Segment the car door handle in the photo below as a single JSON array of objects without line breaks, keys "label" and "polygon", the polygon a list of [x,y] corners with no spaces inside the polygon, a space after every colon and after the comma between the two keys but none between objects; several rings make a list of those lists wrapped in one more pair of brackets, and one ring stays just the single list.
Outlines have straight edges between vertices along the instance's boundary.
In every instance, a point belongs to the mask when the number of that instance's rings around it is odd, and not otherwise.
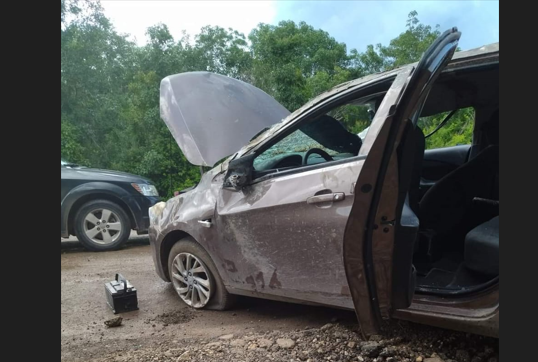
[{"label": "car door handle", "polygon": [[331,202],[342,201],[345,199],[345,195],[342,191],[338,193],[324,194],[312,196],[308,198],[306,200],[308,204],[313,204],[327,202]]},{"label": "car door handle", "polygon": [[212,224],[211,221],[207,220],[198,220],[198,224],[199,222],[203,227],[210,228]]}]

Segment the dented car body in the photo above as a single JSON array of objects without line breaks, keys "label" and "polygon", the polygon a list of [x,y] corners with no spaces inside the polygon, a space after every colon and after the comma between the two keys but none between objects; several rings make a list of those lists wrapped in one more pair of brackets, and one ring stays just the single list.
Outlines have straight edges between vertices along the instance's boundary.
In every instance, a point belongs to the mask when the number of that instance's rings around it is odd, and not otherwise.
[{"label": "dented car body", "polygon": [[[430,182],[414,180],[417,159],[427,158],[416,135],[418,117],[471,106],[476,108],[475,128],[491,116],[491,110],[498,106],[498,90],[490,86],[495,79],[485,73],[498,74],[498,44],[454,54],[460,34],[455,28],[443,34],[426,52],[420,62],[342,84],[312,100],[292,114],[261,90],[240,81],[207,72],[185,73],[165,78],[161,84],[161,115],[188,160],[195,165],[210,166],[230,156],[205,174],[194,188],[150,209],[150,240],[157,274],[166,282],[183,275],[174,274],[170,253],[178,241],[188,237],[207,253],[218,274],[209,278],[221,280],[227,293],[356,310],[363,334],[378,332],[382,318],[397,318],[497,337],[499,301],[498,275],[472,279],[480,281],[442,285],[434,277],[435,259],[425,268],[424,277],[420,276],[417,246],[422,235],[437,235],[433,229],[422,230],[419,202],[415,195],[421,187],[434,188]],[[345,130],[327,114],[341,104],[375,104],[375,114],[363,138]],[[317,147],[274,148],[297,133]],[[480,134],[476,130],[472,147],[480,148]],[[214,292],[208,289],[204,291],[210,299]],[[450,150],[452,159],[458,149]]]}]

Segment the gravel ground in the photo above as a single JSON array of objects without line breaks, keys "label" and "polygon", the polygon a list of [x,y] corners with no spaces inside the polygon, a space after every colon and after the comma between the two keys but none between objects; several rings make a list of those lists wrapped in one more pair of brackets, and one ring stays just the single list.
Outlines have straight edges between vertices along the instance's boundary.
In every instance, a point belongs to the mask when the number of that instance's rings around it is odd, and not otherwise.
[{"label": "gravel ground", "polygon": [[[354,313],[335,309],[306,306],[248,298],[242,298],[234,310],[222,312],[193,310],[182,304],[169,284],[159,279],[154,271],[147,238],[133,236],[125,248],[116,252],[96,253],[84,251],[76,240],[62,242],[61,261],[61,361],[231,361],[235,362],[248,361],[315,361],[384,362],[395,361],[422,362],[498,362],[498,340],[399,321],[393,321],[385,325],[382,335],[372,337],[367,342],[361,338]],[[118,327],[107,328],[103,322],[116,317],[105,304],[104,283],[112,279],[117,271],[122,273],[137,287],[140,311],[122,314],[122,324]]]},{"label": "gravel ground", "polygon": [[123,351],[95,360],[102,361],[231,361],[237,362],[244,361],[375,361],[443,362],[498,362],[498,346],[496,341],[486,338],[411,326],[400,326],[387,334],[372,336],[368,342],[361,339],[355,326],[348,326],[337,323],[329,323],[319,328],[307,328],[290,332],[270,331],[263,333],[253,333],[227,334],[211,339],[188,339],[167,341],[139,348]]}]

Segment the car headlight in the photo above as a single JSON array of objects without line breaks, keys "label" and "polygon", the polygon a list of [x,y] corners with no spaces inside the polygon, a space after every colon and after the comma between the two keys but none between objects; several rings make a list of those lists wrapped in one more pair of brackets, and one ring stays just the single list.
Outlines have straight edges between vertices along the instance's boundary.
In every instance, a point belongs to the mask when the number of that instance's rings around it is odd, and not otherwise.
[{"label": "car headlight", "polygon": [[159,196],[157,190],[155,186],[150,184],[144,184],[132,183],[131,185],[139,192],[143,195],[146,196]]}]

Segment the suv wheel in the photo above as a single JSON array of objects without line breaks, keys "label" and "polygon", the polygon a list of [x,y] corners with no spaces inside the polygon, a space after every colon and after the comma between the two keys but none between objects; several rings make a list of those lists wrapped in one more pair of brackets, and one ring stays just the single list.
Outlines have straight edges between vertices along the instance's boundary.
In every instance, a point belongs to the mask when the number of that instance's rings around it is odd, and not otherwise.
[{"label": "suv wheel", "polygon": [[75,232],[77,237],[85,247],[93,251],[103,251],[116,249],[126,242],[130,234],[131,227],[129,218],[123,209],[115,203],[105,200],[94,200],[86,203],[79,209],[75,217]]}]

